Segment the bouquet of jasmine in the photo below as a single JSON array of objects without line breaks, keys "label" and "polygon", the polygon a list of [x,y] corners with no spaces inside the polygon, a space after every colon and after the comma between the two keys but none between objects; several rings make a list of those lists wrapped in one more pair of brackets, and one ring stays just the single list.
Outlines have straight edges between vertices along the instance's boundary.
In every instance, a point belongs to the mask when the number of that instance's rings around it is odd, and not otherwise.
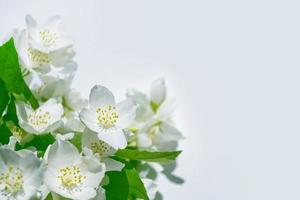
[{"label": "bouquet of jasmine", "polygon": [[182,139],[181,133],[177,130],[172,121],[172,117],[174,109],[174,101],[166,97],[166,87],[163,79],[158,79],[151,84],[149,95],[134,89],[129,89],[124,101],[116,101],[112,92],[104,86],[96,85],[92,88],[88,99],[84,99],[71,85],[77,66],[74,60],[73,42],[63,30],[59,17],[52,17],[45,25],[40,25],[30,16],[26,16],[26,23],[27,28],[23,30],[14,30],[0,48],[0,196],[0,200],[59,199],[92,200],[162,199],[162,195],[158,191],[155,181],[159,173],[163,174],[173,182],[182,183],[182,179],[172,174],[175,167],[175,159],[181,152],[176,151],[178,140]]}]

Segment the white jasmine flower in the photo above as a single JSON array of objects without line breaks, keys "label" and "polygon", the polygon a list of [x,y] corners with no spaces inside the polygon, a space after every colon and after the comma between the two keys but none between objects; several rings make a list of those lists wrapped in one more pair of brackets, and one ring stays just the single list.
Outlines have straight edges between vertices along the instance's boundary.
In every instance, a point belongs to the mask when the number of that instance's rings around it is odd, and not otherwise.
[{"label": "white jasmine flower", "polygon": [[41,134],[51,132],[55,130],[60,127],[63,123],[61,119],[63,114],[63,108],[62,106],[57,100],[53,99],[49,99],[48,101],[41,105],[38,109],[34,110],[28,105],[22,102],[18,102],[17,105],[17,113],[20,127],[24,129],[26,131],[33,134]]},{"label": "white jasmine flower", "polygon": [[53,51],[60,50],[72,46],[73,42],[67,35],[64,31],[62,25],[61,20],[59,16],[55,16],[49,19],[44,25],[40,26],[37,23],[30,15],[26,15],[26,23],[29,34],[30,43],[34,48],[46,53]]},{"label": "white jasmine flower", "polygon": [[101,164],[98,159],[92,156],[81,156],[75,146],[70,143],[66,141],[63,141],[58,138],[56,142],[48,148],[47,153],[47,167],[44,180],[49,190],[65,198],[77,200],[87,200],[92,198],[96,196],[96,190],[104,176],[105,168],[104,164]]},{"label": "white jasmine flower", "polygon": [[138,105],[137,113],[135,121],[132,125],[133,129],[137,129],[136,134],[137,143],[138,147],[144,149],[167,150],[175,150],[177,145],[178,140],[182,139],[182,135],[174,125],[172,121],[173,113],[175,110],[175,105],[174,101],[166,98],[166,90],[165,81],[162,79],[158,79],[152,83],[150,89],[150,97],[136,90],[132,89],[127,92],[127,98],[135,101]]},{"label": "white jasmine flower", "polygon": [[27,150],[23,150],[16,152],[10,149],[4,147],[0,147],[0,200],[28,200],[36,198],[37,192],[42,182],[42,161],[38,159],[34,153]]},{"label": "white jasmine flower", "polygon": [[19,57],[21,66],[31,72],[46,73],[50,72],[51,66],[58,67],[63,67],[71,60],[74,55],[74,52],[70,49],[63,49],[58,51],[45,53],[31,46],[29,42],[28,36],[28,32],[25,30],[15,30],[12,34]]},{"label": "white jasmine flower", "polygon": [[129,100],[123,101],[115,105],[115,99],[112,93],[105,87],[98,85],[93,87],[90,93],[89,100],[89,108],[84,108],[80,114],[80,118],[85,125],[91,130],[98,133],[98,138],[103,141],[110,145],[115,149],[124,148],[127,146],[127,141],[123,129],[126,129],[131,124],[135,117],[136,107],[133,101]]},{"label": "white jasmine flower", "polygon": [[181,133],[177,128],[170,124],[165,122],[157,122],[159,123],[154,123],[150,127],[146,126],[137,133],[137,144],[140,148],[144,149],[153,148],[156,150],[163,151],[172,151],[176,150],[177,145],[178,141],[179,140],[183,138]]},{"label": "white jasmine flower", "polygon": [[100,161],[104,162],[106,167],[106,171],[121,171],[122,169],[125,165],[122,163],[112,159],[108,157],[112,155],[116,152],[116,149],[115,149],[103,141],[98,138],[96,133],[86,128],[82,136],[82,150],[83,148],[85,154],[88,155],[94,154]]}]

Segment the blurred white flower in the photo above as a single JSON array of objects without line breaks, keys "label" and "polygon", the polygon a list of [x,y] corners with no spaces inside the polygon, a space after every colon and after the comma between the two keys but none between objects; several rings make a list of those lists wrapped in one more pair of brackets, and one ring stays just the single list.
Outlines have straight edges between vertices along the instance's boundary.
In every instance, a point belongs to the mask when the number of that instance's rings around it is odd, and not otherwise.
[{"label": "blurred white flower", "polygon": [[151,124],[145,126],[141,129],[139,131],[137,134],[137,144],[140,148],[144,149],[153,148],[156,150],[163,151],[172,151],[176,150],[178,140],[182,139],[183,138],[181,133],[177,128],[170,124],[165,122],[158,122],[154,123],[149,123]]},{"label": "blurred white flower", "polygon": [[37,194],[38,189],[42,182],[43,173],[42,169],[43,169],[42,161],[38,159],[34,153],[28,150],[14,151],[5,147],[0,147],[0,200],[26,200],[35,199]]},{"label": "blurred white flower", "polygon": [[82,148],[85,154],[88,155],[92,154],[96,156],[100,161],[105,163],[106,169],[106,171],[121,171],[122,169],[125,165],[122,163],[112,159],[108,157],[112,155],[116,152],[116,149],[115,149],[103,141],[98,138],[96,133],[88,129],[85,129],[84,133],[82,135]]},{"label": "blurred white flower", "polygon": [[92,156],[81,156],[76,147],[67,141],[63,141],[58,138],[57,137],[57,141],[52,145],[48,147],[46,163],[47,163],[47,168],[45,173],[45,177],[44,181],[47,186],[49,190],[65,198],[77,200],[87,200],[92,198],[96,196],[96,190],[104,176],[105,170],[104,164],[101,164],[98,159]]},{"label": "blurred white flower", "polygon": [[166,87],[164,79],[157,79],[151,84],[149,97],[145,94],[136,90],[132,89],[128,90],[127,94],[127,98],[132,100],[136,102],[138,106],[137,110],[137,114],[134,123],[131,125],[133,130],[135,130],[136,134],[137,144],[139,148],[146,149],[150,149],[170,151],[176,149],[178,140],[182,139],[182,136],[179,130],[174,126],[172,121],[173,113],[175,110],[175,105],[174,100],[167,99],[166,94]]},{"label": "blurred white flower", "polygon": [[38,25],[36,21],[30,15],[26,15],[26,23],[29,34],[30,43],[34,48],[46,53],[53,51],[60,50],[72,46],[73,42],[71,38],[67,36],[62,26],[62,24],[61,20],[59,16],[55,16],[51,18],[43,25]]},{"label": "blurred white flower", "polygon": [[131,124],[135,117],[136,107],[133,101],[129,100],[123,101],[117,104],[115,103],[115,99],[112,93],[105,87],[98,85],[93,87],[90,93],[89,100],[89,108],[84,108],[80,114],[80,118],[85,125],[91,130],[97,133],[99,139],[105,142],[110,145],[115,149],[124,148],[127,146],[127,141],[123,129],[126,129]]},{"label": "blurred white flower", "polygon": [[41,105],[38,109],[34,110],[29,105],[22,102],[18,102],[17,105],[17,113],[20,127],[22,128],[29,133],[36,134],[41,134],[51,132],[55,130],[60,127],[64,123],[62,122],[63,108],[62,106],[57,100],[53,99],[49,99],[48,101]]}]

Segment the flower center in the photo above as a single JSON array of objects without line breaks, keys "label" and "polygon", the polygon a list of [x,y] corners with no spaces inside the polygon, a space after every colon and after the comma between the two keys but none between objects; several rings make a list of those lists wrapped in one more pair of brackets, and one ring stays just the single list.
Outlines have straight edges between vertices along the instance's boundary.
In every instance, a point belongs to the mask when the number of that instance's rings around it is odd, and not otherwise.
[{"label": "flower center", "polygon": [[52,46],[56,44],[57,36],[57,34],[52,32],[48,29],[43,29],[45,30],[41,30],[39,33],[40,39],[44,45],[48,46]]},{"label": "flower center", "polygon": [[78,166],[74,166],[68,167],[70,166],[63,168],[62,167],[59,171],[60,175],[57,177],[63,186],[68,189],[72,189],[78,186],[82,183],[82,181],[86,179],[86,176],[81,175],[81,172],[79,167]]},{"label": "flower center", "polygon": [[50,123],[51,117],[50,112],[42,110],[43,109],[38,108],[38,109],[32,112],[28,117],[28,121],[35,129],[40,130],[44,128]]},{"label": "flower center", "polygon": [[13,126],[13,129],[12,127],[11,131],[13,135],[14,136],[15,136],[18,142],[20,142],[24,136],[24,132],[18,127],[17,126]]},{"label": "flower center", "polygon": [[51,63],[51,60],[48,54],[42,52],[31,48],[27,49],[28,55],[31,61],[33,62],[35,68],[36,67],[41,67],[43,66]]},{"label": "flower center", "polygon": [[12,166],[8,166],[8,168],[6,172],[0,174],[0,181],[1,189],[1,193],[6,196],[15,196],[22,192],[23,190],[24,181],[23,180],[23,175],[22,171],[18,167],[16,168]]},{"label": "flower center", "polygon": [[90,143],[90,147],[94,154],[99,154],[101,159],[102,158],[103,158],[107,152],[108,153],[111,149],[112,151],[112,149],[109,145],[104,142],[100,140],[97,142],[92,142]]},{"label": "flower center", "polygon": [[96,109],[98,124],[103,127],[103,128],[108,129],[114,126],[116,123],[119,117],[119,115],[117,111],[116,112],[116,108],[110,105],[100,108],[98,108]]}]

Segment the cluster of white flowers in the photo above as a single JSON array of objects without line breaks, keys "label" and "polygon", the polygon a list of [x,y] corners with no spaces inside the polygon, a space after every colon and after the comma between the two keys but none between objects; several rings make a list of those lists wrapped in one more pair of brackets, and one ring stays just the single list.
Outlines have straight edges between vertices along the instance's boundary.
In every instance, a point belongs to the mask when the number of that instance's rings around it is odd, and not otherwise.
[{"label": "cluster of white flowers", "polygon": [[[13,135],[10,139],[10,144],[0,146],[0,199],[10,200],[44,199],[50,194],[55,199],[95,200],[105,199],[105,191],[101,186],[106,184],[105,173],[109,171],[120,171],[125,167],[124,163],[111,157],[120,149],[124,149],[129,147],[149,151],[176,151],[178,141],[183,138],[180,131],[176,129],[172,120],[174,108],[174,100],[167,99],[165,82],[162,78],[154,81],[150,88],[149,96],[134,89],[129,89],[125,100],[117,103],[114,96],[110,90],[103,86],[97,85],[92,88],[88,100],[84,99],[78,91],[74,90],[71,86],[77,67],[74,57],[73,41],[64,31],[59,17],[53,17],[43,25],[38,24],[31,16],[26,16],[26,29],[13,31],[12,35],[19,57],[20,64],[25,81],[39,102],[39,107],[35,110],[23,101],[16,100],[16,110],[19,126],[10,127]],[[31,148],[24,149],[17,151],[15,149],[16,143],[24,144],[35,137],[49,133],[54,136],[55,142],[49,145],[44,153],[43,157],[38,157],[36,149]],[[145,175],[141,175],[144,184],[150,199],[154,199],[157,189],[155,183]],[[81,151],[71,141],[77,133],[81,133]]]}]

